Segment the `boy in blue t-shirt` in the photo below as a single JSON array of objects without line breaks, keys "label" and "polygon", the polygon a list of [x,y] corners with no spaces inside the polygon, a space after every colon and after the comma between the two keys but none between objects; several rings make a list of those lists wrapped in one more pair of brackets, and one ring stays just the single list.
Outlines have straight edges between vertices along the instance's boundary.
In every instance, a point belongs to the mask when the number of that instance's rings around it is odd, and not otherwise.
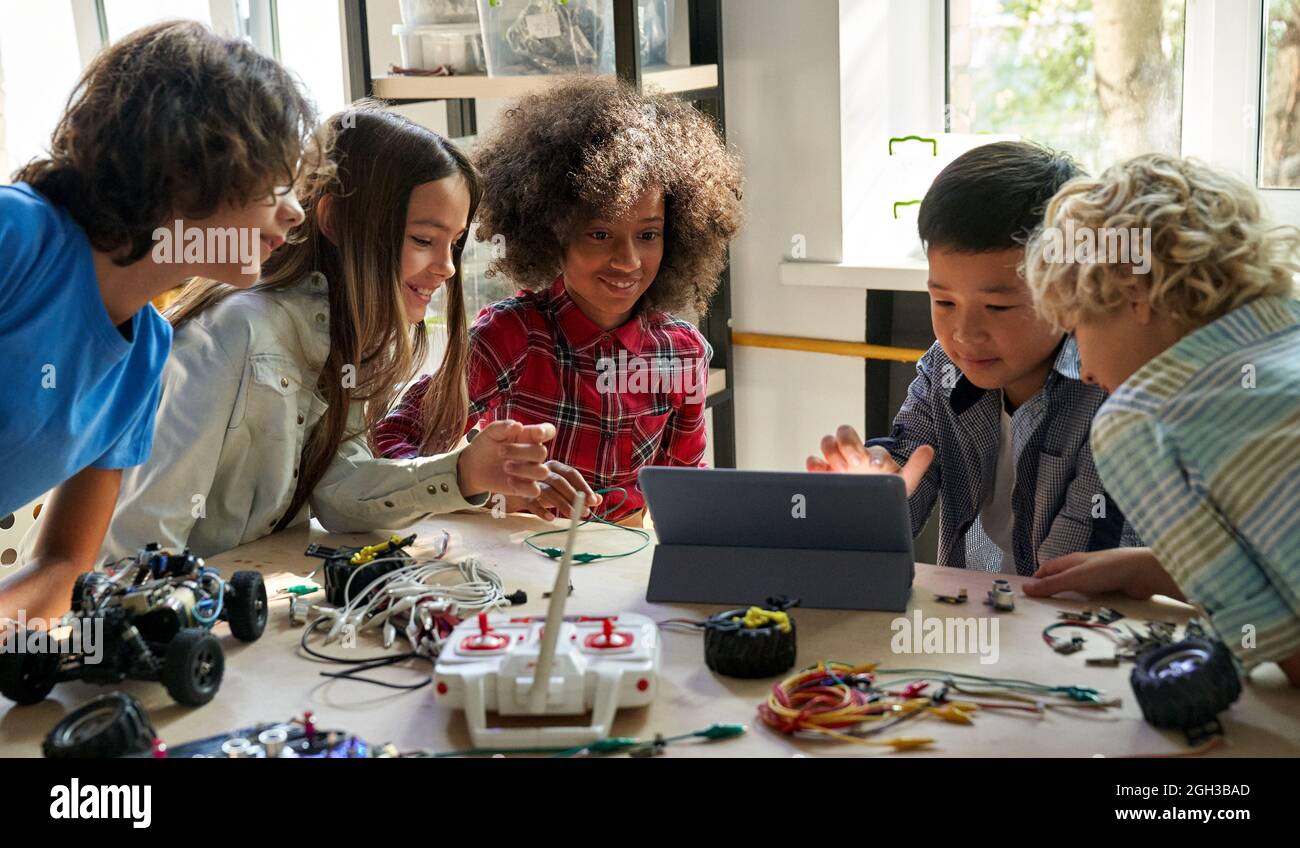
[{"label": "boy in blue t-shirt", "polygon": [[76,575],[92,568],[115,507],[122,469],[143,463],[149,454],[171,328],[149,301],[196,275],[246,287],[257,280],[261,263],[304,218],[290,188],[315,124],[314,111],[286,70],[242,41],[222,38],[195,22],[170,22],[141,29],[108,47],[88,66],[52,137],[50,157],[34,160],[14,175],[15,186],[0,186],[0,330],[8,376],[0,404],[0,517],[47,493],[43,525],[28,563],[0,579],[0,617],[37,625],[68,610]]}]

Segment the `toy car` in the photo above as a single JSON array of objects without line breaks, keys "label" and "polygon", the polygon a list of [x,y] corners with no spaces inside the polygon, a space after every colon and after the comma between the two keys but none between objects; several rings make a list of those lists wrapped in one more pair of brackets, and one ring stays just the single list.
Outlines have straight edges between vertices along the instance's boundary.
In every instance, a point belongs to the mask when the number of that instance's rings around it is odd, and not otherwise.
[{"label": "toy car", "polygon": [[90,572],[79,576],[74,585],[71,610],[61,623],[96,635],[93,653],[83,644],[56,640],[45,634],[19,632],[10,644],[35,645],[37,649],[0,651],[0,694],[24,706],[42,701],[57,683],[77,679],[99,684],[116,684],[127,678],[161,682],[176,702],[195,707],[209,702],[221,684],[225,656],[220,643],[210,630],[219,621],[228,621],[232,635],[247,643],[261,637],[267,620],[267,596],[262,576],[256,571],[237,571],[228,582],[187,549],[176,555],[152,543],[110,573]]}]

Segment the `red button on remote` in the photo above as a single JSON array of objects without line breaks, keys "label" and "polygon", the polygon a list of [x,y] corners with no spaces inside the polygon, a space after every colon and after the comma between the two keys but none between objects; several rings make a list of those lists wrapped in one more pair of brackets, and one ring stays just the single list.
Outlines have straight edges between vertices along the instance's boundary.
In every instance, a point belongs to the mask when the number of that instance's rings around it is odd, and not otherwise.
[{"label": "red button on remote", "polygon": [[634,639],[633,633],[623,631],[615,631],[613,619],[607,618],[602,621],[602,632],[598,634],[591,634],[584,640],[584,645],[589,648],[600,650],[622,649],[630,646]]},{"label": "red button on remote", "polygon": [[486,613],[479,613],[478,620],[480,631],[478,635],[465,637],[461,642],[460,646],[461,650],[483,652],[504,650],[510,641],[508,636],[492,631]]}]

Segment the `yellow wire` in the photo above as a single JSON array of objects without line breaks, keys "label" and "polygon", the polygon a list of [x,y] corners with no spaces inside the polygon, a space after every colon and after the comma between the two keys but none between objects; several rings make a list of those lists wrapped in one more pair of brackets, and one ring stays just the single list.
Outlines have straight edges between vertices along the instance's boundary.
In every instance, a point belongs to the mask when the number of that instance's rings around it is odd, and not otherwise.
[{"label": "yellow wire", "polygon": [[[775,692],[769,693],[767,704],[772,713],[794,724],[797,729],[813,732],[838,740],[866,745],[890,747],[898,751],[909,750],[930,744],[935,740],[924,737],[896,737],[884,740],[865,739],[824,726],[845,723],[867,723],[908,716],[921,711],[952,723],[972,724],[971,715],[978,709],[977,705],[967,702],[950,702],[940,705],[933,704],[929,698],[919,697],[900,702],[880,704],[853,704],[848,687],[842,686],[839,707],[804,716],[805,710],[785,706],[778,700]],[[821,662],[812,669],[799,672],[784,679],[778,686],[788,693],[801,679],[824,676],[844,677],[873,671],[877,664],[871,663],[851,667],[841,663]],[[810,701],[810,705],[827,704],[827,697],[819,694]]]}]

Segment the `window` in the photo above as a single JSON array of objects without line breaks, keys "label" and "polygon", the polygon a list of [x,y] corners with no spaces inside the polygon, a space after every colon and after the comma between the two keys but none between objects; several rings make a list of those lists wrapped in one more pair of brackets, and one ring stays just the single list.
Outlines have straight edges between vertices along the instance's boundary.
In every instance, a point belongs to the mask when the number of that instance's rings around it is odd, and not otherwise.
[{"label": "window", "polygon": [[1072,154],[1094,174],[1112,162],[1145,152],[1180,152],[1185,2],[1181,0],[950,0],[948,7],[948,125],[952,132],[1017,133],[1026,138]]},{"label": "window", "polygon": [[1300,0],[1268,0],[1264,45],[1265,50],[1261,97],[1263,114],[1260,151],[1259,186],[1266,188],[1300,188]]},{"label": "window", "polygon": [[318,0],[277,0],[272,5],[277,17],[278,58],[286,67],[299,76],[311,95],[323,117],[343,109],[347,103],[344,85],[345,73],[338,3],[322,3]]},{"label": "window", "polygon": [[70,3],[36,3],[19,0],[0,0],[0,162],[0,183],[7,182],[13,172],[31,160],[42,156],[48,147],[50,134],[81,71],[72,7]]},{"label": "window", "polygon": [[136,0],[102,0],[109,44],[143,26],[163,20],[178,19],[190,19],[212,26],[211,3],[207,0],[170,0],[166,3],[153,3]]},{"label": "window", "polygon": [[[485,306],[516,294],[517,288],[505,275],[486,277],[486,271],[491,260],[492,244],[477,241],[472,227],[462,257],[463,292],[467,319],[470,325]],[[440,362],[446,346],[446,287],[441,287],[434,295],[428,308],[425,324],[430,336],[431,346],[429,356],[425,364],[425,371],[433,371]],[[470,146],[467,139],[466,148]]]}]

